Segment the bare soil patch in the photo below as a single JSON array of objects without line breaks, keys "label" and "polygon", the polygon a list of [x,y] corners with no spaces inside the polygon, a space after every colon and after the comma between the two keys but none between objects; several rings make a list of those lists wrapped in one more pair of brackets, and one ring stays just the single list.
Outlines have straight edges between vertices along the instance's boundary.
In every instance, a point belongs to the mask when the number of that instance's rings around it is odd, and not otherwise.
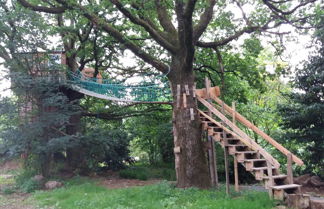
[{"label": "bare soil patch", "polygon": [[7,161],[0,163],[0,174],[3,173],[1,174],[8,173],[10,171],[12,171],[20,169],[22,167],[21,163],[17,160],[10,160],[12,161]]}]

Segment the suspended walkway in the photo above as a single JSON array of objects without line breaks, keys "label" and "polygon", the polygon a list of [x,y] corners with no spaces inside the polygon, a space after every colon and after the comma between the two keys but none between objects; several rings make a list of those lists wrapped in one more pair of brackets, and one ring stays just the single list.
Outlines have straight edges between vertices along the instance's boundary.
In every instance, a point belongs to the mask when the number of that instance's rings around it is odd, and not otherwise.
[{"label": "suspended walkway", "polygon": [[136,103],[168,103],[171,101],[171,97],[170,88],[166,79],[167,78],[161,78],[161,81],[156,81],[159,83],[146,82],[142,81],[142,82],[138,84],[134,84],[116,83],[111,80],[107,79],[103,79],[89,78],[85,77],[80,73],[68,73],[68,81],[71,85],[73,89],[83,94],[94,97],[111,101],[119,102]]}]

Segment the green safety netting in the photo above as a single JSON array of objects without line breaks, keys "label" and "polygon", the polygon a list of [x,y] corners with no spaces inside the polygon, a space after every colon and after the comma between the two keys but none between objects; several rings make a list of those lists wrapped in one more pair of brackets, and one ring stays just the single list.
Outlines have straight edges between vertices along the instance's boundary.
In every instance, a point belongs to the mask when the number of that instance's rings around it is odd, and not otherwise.
[{"label": "green safety netting", "polygon": [[109,79],[86,78],[79,72],[74,73],[69,71],[68,75],[68,79],[72,86],[81,92],[93,96],[98,95],[109,100],[129,102],[167,102],[171,101],[171,97],[170,88],[167,81],[156,83],[148,82],[144,82],[144,81],[137,85],[133,84],[119,83],[113,81]]}]

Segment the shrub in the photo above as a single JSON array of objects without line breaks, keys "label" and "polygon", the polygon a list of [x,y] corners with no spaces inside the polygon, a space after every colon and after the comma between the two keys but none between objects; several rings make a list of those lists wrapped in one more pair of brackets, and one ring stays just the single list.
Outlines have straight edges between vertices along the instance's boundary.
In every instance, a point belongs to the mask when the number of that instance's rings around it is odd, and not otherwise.
[{"label": "shrub", "polygon": [[41,188],[41,183],[33,179],[33,176],[35,176],[35,172],[31,170],[24,170],[24,171],[15,177],[16,184],[18,189],[20,189],[22,192],[29,193]]}]

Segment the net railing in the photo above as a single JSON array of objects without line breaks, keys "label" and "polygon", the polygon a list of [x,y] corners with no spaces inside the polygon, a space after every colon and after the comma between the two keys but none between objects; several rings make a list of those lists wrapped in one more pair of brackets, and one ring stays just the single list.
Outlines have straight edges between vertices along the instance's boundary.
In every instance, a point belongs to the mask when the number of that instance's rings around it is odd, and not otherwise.
[{"label": "net railing", "polygon": [[80,73],[74,73],[70,72],[72,73],[68,73],[68,79],[69,83],[76,88],[81,88],[94,93],[106,96],[112,100],[130,102],[167,102],[171,101],[171,95],[170,88],[168,82],[150,83],[144,81],[139,84],[134,84],[118,83],[113,81],[109,79],[103,79],[89,78],[84,76]]}]

